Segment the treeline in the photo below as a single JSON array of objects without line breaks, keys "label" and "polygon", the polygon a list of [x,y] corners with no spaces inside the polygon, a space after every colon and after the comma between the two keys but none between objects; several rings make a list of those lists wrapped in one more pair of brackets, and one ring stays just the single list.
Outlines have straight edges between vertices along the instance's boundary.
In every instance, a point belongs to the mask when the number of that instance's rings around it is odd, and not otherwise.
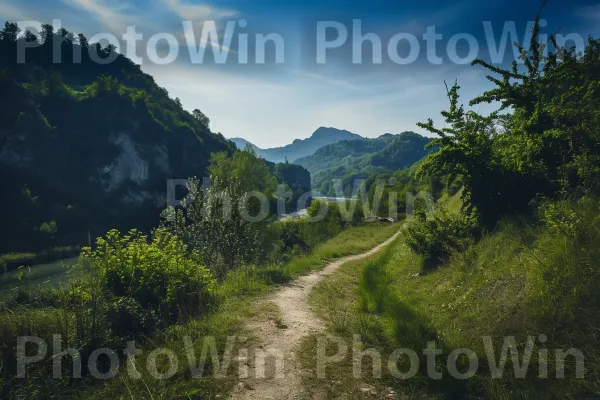
[{"label": "treeline", "polygon": [[600,111],[597,106],[600,95],[598,88],[600,80],[600,42],[591,37],[583,55],[577,55],[574,49],[559,48],[552,39],[548,45],[540,44],[539,26],[536,22],[529,49],[518,48],[525,55],[522,67],[515,61],[510,69],[503,69],[480,60],[473,62],[490,70],[494,75],[487,78],[498,86],[469,102],[470,106],[493,101],[502,104],[499,110],[486,116],[465,109],[460,103],[458,83],[448,89],[449,109],[443,112],[446,128],[436,128],[431,120],[419,125],[437,136],[428,146],[435,146],[439,149],[426,158],[419,168],[417,176],[442,177],[462,183],[463,214],[480,232],[493,229],[502,218],[518,218],[539,219],[542,211],[555,202],[567,201],[575,203],[584,198],[597,196],[600,192]]}]

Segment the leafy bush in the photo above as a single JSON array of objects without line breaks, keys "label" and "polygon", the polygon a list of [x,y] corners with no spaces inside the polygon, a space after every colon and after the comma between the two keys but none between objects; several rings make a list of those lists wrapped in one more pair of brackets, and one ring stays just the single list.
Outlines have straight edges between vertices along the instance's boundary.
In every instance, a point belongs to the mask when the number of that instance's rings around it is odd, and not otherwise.
[{"label": "leafy bush", "polygon": [[430,267],[445,262],[454,251],[465,249],[470,243],[476,223],[473,218],[467,217],[457,214],[451,214],[444,211],[436,211],[429,220],[416,219],[409,224],[405,237],[406,244],[416,253],[423,256],[425,262],[424,267]]},{"label": "leafy bush", "polygon": [[213,302],[213,279],[210,272],[191,257],[185,244],[179,239],[161,227],[153,231],[151,242],[138,231],[133,230],[123,237],[117,230],[108,231],[106,238],[97,238],[96,249],[84,248],[81,255],[83,263],[89,263],[97,272],[105,290],[115,297],[113,312],[115,316],[132,315],[147,312],[165,322],[173,322],[191,315],[197,315],[207,311]]}]

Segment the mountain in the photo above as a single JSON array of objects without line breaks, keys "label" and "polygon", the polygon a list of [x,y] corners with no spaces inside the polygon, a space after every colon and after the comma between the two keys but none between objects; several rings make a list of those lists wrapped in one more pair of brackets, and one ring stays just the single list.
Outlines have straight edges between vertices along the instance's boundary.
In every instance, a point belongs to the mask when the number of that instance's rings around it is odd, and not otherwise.
[{"label": "mountain", "polygon": [[298,159],[294,163],[305,167],[311,174],[313,188],[328,196],[336,196],[333,179],[341,179],[345,195],[351,194],[354,179],[365,179],[374,173],[385,173],[408,167],[423,158],[430,151],[423,149],[430,139],[413,132],[405,132],[397,135],[387,133],[375,139],[364,138],[350,141],[343,141],[325,146],[319,149],[312,155]]},{"label": "mountain", "polygon": [[245,150],[248,145],[254,150],[257,154],[263,156],[261,154],[264,150],[259,148],[255,145],[242,138],[230,138],[229,140],[233,142],[236,146],[237,148],[241,150]]},{"label": "mountain", "polygon": [[284,162],[286,159],[290,161],[311,155],[321,147],[344,140],[358,140],[363,138],[359,135],[345,130],[340,130],[335,128],[319,127],[309,138],[303,139],[296,139],[290,144],[282,147],[263,149],[259,148],[253,144],[241,138],[235,138],[231,139],[239,149],[244,149],[248,143],[256,152],[260,156],[272,162]]},{"label": "mountain", "polygon": [[[205,176],[211,153],[221,151],[232,153],[236,147],[221,135],[210,132],[205,121],[183,109],[178,99],[174,99],[137,65],[108,47],[88,43],[83,37],[76,43],[46,27],[44,44],[26,50],[26,64],[17,64],[15,55],[19,40],[39,41],[34,37],[4,35],[0,41],[0,166],[0,176],[3,186],[0,196],[0,251],[36,251],[50,247],[71,244],[82,244],[112,228],[127,230],[134,227],[146,230],[157,224],[160,209],[165,205],[168,180]],[[111,63],[99,63],[92,61],[86,48],[94,47],[101,58],[115,58]],[[53,43],[62,39],[62,63],[53,63]],[[80,63],[72,63],[74,53],[83,55]]]}]

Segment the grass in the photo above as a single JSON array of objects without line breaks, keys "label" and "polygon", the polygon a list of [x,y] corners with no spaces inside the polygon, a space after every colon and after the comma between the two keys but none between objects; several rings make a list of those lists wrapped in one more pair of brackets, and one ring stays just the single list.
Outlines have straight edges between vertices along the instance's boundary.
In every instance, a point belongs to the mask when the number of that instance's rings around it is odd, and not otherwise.
[{"label": "grass", "polygon": [[[454,255],[446,266],[426,274],[422,273],[422,259],[412,253],[400,237],[380,255],[343,265],[337,273],[317,285],[309,297],[314,309],[327,324],[327,333],[341,337],[350,345],[353,334],[360,334],[365,348],[376,348],[383,357],[383,379],[372,378],[370,357],[365,358],[362,379],[353,378],[351,350],[344,360],[327,366],[327,379],[318,379],[314,373],[307,375],[305,385],[317,393],[325,391],[329,398],[361,398],[385,397],[392,391],[400,398],[440,399],[445,398],[540,399],[600,399],[599,317],[597,295],[599,276],[596,253],[600,250],[594,239],[599,230],[586,227],[587,242],[574,246],[566,239],[543,228],[533,228],[523,224],[506,222],[463,253]],[[482,336],[492,337],[497,360],[505,337],[514,336],[516,348],[522,357],[528,336],[535,337],[530,368],[525,379],[515,379],[509,355],[503,379],[492,379]],[[445,362],[451,350],[460,348],[472,349],[477,356],[479,367],[475,376],[467,380],[451,378]],[[410,348],[420,356],[420,369],[415,377],[405,380],[393,376],[386,367],[388,358],[394,349]],[[585,379],[575,379],[576,366],[572,358],[566,360],[565,379],[556,379],[555,349],[580,349],[585,356]],[[426,374],[423,350],[432,340],[443,353],[438,359],[437,369],[444,374],[441,380],[430,379]],[[321,336],[314,335],[304,340],[300,352],[303,369],[314,371],[317,341]],[[540,350],[548,351],[548,379],[538,379]],[[458,371],[465,371],[469,360],[459,358]],[[408,363],[403,359],[400,370],[408,371]],[[546,335],[546,341],[539,340],[540,335]]]},{"label": "grass", "polygon": [[67,279],[69,268],[77,263],[79,257],[73,257],[68,259],[47,263],[20,268],[16,270],[8,271],[0,274],[0,292],[20,287],[38,288],[39,285],[52,284],[57,284]]},{"label": "grass", "polygon": [[[204,337],[215,337],[219,351],[222,355],[227,337],[248,338],[245,342],[235,341],[233,354],[237,354],[239,348],[253,341],[252,333],[246,330],[245,323],[260,314],[267,314],[280,329],[286,329],[278,310],[266,306],[256,307],[256,297],[275,289],[278,284],[284,283],[298,276],[323,267],[330,260],[348,255],[357,254],[372,248],[394,234],[399,228],[399,224],[382,225],[378,223],[348,228],[336,236],[315,248],[310,254],[296,258],[282,267],[273,266],[249,268],[231,272],[217,290],[224,301],[218,310],[206,318],[169,329],[162,337],[155,339],[150,347],[166,347],[176,352],[179,360],[186,360],[187,355],[182,347],[182,337],[193,336],[196,357],[200,357]],[[198,379],[190,379],[188,362],[182,364],[177,374],[172,380],[160,381],[147,376],[139,380],[131,380],[124,374],[117,379],[110,381],[91,397],[101,399],[118,397],[127,394],[127,398],[152,398],[156,399],[189,398],[214,398],[218,395],[223,396],[232,389],[236,382],[233,378],[216,379],[210,376]],[[142,357],[139,362],[141,366],[140,370],[144,370],[145,361]],[[238,376],[234,373],[227,373],[227,377]],[[123,388],[128,388],[125,394]],[[236,368],[237,364],[230,367]]]},{"label": "grass", "polygon": [[[211,361],[207,361],[205,372],[201,377],[192,376],[190,364],[197,366],[208,337],[213,339],[220,358],[230,341],[234,361],[240,348],[245,347],[254,340],[252,333],[246,330],[246,323],[259,315],[268,315],[281,330],[286,328],[277,309],[272,309],[257,302],[257,298],[298,276],[323,267],[331,259],[363,252],[386,240],[398,230],[401,225],[373,223],[348,228],[326,242],[317,246],[309,254],[295,258],[285,265],[280,266],[250,267],[230,272],[217,289],[217,305],[215,310],[205,317],[169,327],[149,337],[143,337],[136,342],[136,348],[143,351],[129,364],[122,355],[124,342],[116,343],[114,349],[120,357],[120,368],[114,378],[104,381],[85,379],[69,383],[69,379],[27,379],[22,386],[10,393],[22,397],[52,395],[52,397],[98,399],[112,398],[167,399],[212,399],[225,396],[234,386],[238,362],[232,361],[224,378],[216,378],[212,374],[216,367]],[[35,309],[39,316],[28,313],[13,315],[13,310],[0,312],[0,320],[7,323],[6,329],[17,329],[22,332],[63,332],[62,320],[41,309]],[[178,364],[169,379],[158,379],[149,372],[147,364],[151,352],[158,348],[167,349],[175,354]],[[52,368],[51,362],[28,369],[28,373],[40,376]],[[159,373],[168,371],[170,365],[166,357],[160,356],[157,362]],[[128,374],[133,365],[140,375],[136,377]],[[184,337],[189,337],[190,348],[185,346]],[[65,357],[64,362],[67,366],[70,362]],[[35,328],[37,322],[44,323]],[[53,312],[60,313],[60,308]],[[53,348],[49,345],[48,352]]]},{"label": "grass", "polygon": [[0,272],[14,270],[20,267],[33,267],[37,265],[56,262],[65,259],[74,257],[78,255],[80,251],[80,246],[65,246],[50,248],[37,253],[8,253],[0,254]]},{"label": "grass", "polygon": [[285,271],[292,279],[314,270],[322,268],[327,262],[333,259],[361,253],[367,251],[386,240],[400,229],[400,224],[396,223],[390,224],[375,222],[346,229],[330,240],[323,244],[316,246],[312,253],[308,256],[298,258],[292,261],[286,266]]}]

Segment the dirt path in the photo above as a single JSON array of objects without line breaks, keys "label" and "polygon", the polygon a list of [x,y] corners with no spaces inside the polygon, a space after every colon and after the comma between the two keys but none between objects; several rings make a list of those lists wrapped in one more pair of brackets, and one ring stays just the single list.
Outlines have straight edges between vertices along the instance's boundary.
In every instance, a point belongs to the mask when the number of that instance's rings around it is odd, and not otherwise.
[{"label": "dirt path", "polygon": [[[311,289],[324,277],[333,273],[343,264],[349,261],[361,259],[376,253],[395,239],[400,232],[398,232],[389,239],[372,249],[364,253],[343,258],[329,264],[322,270],[302,277],[287,285],[262,301],[269,307],[278,308],[275,318],[264,317],[257,321],[250,323],[247,327],[257,338],[256,350],[267,355],[264,369],[260,367],[260,363],[256,363],[256,357],[251,354],[248,363],[248,378],[240,380],[230,398],[234,400],[255,399],[300,399],[304,397],[301,385],[301,372],[296,362],[294,352],[303,337],[323,329],[323,323],[313,313],[308,303],[308,296]],[[276,362],[277,356],[273,354],[280,354],[283,362]]]}]

